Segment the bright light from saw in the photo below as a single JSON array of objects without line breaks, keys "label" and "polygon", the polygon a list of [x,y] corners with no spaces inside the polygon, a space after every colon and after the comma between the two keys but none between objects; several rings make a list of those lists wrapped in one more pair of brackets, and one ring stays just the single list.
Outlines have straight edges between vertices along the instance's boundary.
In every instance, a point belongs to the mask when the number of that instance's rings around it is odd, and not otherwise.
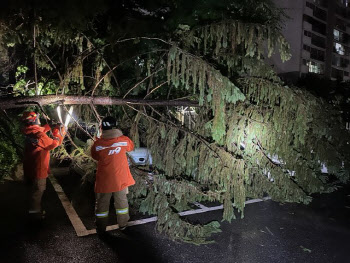
[{"label": "bright light from saw", "polygon": [[97,128],[97,137],[100,138],[101,134],[100,128],[98,126]]},{"label": "bright light from saw", "polygon": [[61,107],[59,106],[58,105],[57,110],[58,116],[60,123],[63,123],[62,118],[61,111]]},{"label": "bright light from saw", "polygon": [[64,125],[66,127],[67,127],[71,119],[71,117],[73,113],[73,106],[71,106],[68,112],[69,112],[67,116],[66,115],[66,119]]}]

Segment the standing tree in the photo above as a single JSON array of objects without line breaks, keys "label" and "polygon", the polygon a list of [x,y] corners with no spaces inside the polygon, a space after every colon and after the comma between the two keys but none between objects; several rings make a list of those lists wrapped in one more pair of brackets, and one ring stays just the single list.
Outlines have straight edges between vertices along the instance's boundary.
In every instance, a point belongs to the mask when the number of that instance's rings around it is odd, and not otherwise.
[{"label": "standing tree", "polygon": [[[2,15],[1,29],[3,46],[7,47],[8,67],[17,70],[15,74],[16,81],[7,83],[8,92],[3,95],[2,108],[18,107],[18,102],[28,105],[34,100],[42,107],[47,97],[22,97],[24,96],[53,94],[60,95],[55,103],[65,103],[65,96],[76,95],[92,98],[79,108],[81,119],[98,121],[99,115],[114,114],[120,117],[120,124],[131,131],[131,135],[137,145],[145,145],[150,149],[157,172],[152,180],[135,174],[137,183],[131,194],[134,204],[139,206],[140,211],[158,215],[157,228],[175,239],[203,243],[213,233],[219,231],[217,221],[204,225],[194,225],[179,217],[178,212],[188,209],[190,203],[204,200],[221,202],[224,206],[223,220],[231,221],[235,216],[235,210],[243,216],[246,198],[260,198],[268,194],[275,201],[310,203],[312,194],[330,192],[349,180],[349,135],[338,112],[332,105],[298,88],[285,86],[264,59],[279,51],[283,61],[289,59],[289,46],[280,32],[283,13],[268,0],[220,1],[149,0],[145,1],[122,1],[112,4],[106,1],[94,8],[94,2],[87,3],[88,8],[81,10],[73,3],[56,5],[60,10],[69,11],[74,15],[62,16],[51,8],[54,4],[49,1],[42,5],[20,9]],[[175,107],[151,105],[153,100],[166,106],[185,98],[198,103],[190,126],[178,120]],[[118,97],[120,106],[96,106],[96,96]],[[76,162],[88,157],[79,149],[70,155]],[[113,104],[112,100],[100,100],[100,104]],[[322,167],[327,167],[328,173],[321,173]]]}]

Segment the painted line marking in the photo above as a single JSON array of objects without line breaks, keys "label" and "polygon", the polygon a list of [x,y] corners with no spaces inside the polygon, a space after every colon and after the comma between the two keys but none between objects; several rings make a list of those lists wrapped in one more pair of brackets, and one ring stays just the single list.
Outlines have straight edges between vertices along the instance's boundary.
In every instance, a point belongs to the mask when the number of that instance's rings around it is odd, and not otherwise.
[{"label": "painted line marking", "polygon": [[195,201],[194,205],[201,209],[203,209],[207,208],[207,207],[200,203],[196,202]]},{"label": "painted line marking", "polygon": [[[97,233],[96,232],[96,229],[87,230],[85,226],[79,217],[71,203],[65,194],[62,188],[52,174],[49,178],[68,216],[74,228],[76,233],[79,237]],[[199,214],[212,211],[221,210],[223,209],[223,205],[211,207],[207,207],[199,203],[195,203],[196,206],[201,208],[194,210],[190,210],[178,213],[181,216]],[[132,226],[145,224],[157,221],[158,217],[154,216],[149,218],[131,221],[128,222],[128,226]],[[249,204],[266,201],[272,199],[269,197],[265,197],[261,199],[254,199],[246,201],[245,204]],[[109,231],[115,230],[119,228],[118,224],[107,226],[106,230]]]},{"label": "painted line marking", "polygon": [[[190,210],[182,212],[179,213],[180,216],[184,216],[188,215],[199,214],[212,211],[221,210],[223,209],[223,205],[212,207],[206,207],[203,205],[200,206],[204,208],[194,210]],[[145,224],[157,221],[159,217],[149,217],[151,218],[142,219],[128,222],[128,226],[132,226]],[[246,201],[245,204],[249,204],[261,202],[266,201],[272,199],[269,197],[265,197],[261,199],[254,199]],[[118,229],[118,225],[116,224],[117,225],[112,225],[107,227],[107,231],[112,230]],[[95,228],[94,230],[88,230],[92,233],[96,233],[96,232]]]},{"label": "painted line marking", "polygon": [[66,212],[74,228],[77,235],[78,236],[84,236],[89,235],[89,233],[76,212],[74,208],[61,187],[56,180],[53,175],[50,175],[49,178]]}]

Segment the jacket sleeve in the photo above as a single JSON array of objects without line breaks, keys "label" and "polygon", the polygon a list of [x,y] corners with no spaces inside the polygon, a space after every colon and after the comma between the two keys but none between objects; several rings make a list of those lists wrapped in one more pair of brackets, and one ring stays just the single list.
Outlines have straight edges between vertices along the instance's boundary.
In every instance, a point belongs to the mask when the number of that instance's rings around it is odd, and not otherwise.
[{"label": "jacket sleeve", "polygon": [[128,145],[126,151],[129,152],[134,150],[134,145],[133,141],[129,138],[127,136],[128,141]]},{"label": "jacket sleeve", "polygon": [[94,143],[93,144],[91,148],[91,157],[96,160],[98,161],[99,157],[98,153],[96,151],[96,142]]},{"label": "jacket sleeve", "polygon": [[44,133],[42,133],[40,139],[39,146],[46,150],[51,150],[55,148],[61,144],[61,141],[54,139],[53,139],[49,137]]},{"label": "jacket sleeve", "polygon": [[44,130],[43,132],[46,133],[51,130],[51,126],[50,128],[49,124],[46,124],[43,126]]}]

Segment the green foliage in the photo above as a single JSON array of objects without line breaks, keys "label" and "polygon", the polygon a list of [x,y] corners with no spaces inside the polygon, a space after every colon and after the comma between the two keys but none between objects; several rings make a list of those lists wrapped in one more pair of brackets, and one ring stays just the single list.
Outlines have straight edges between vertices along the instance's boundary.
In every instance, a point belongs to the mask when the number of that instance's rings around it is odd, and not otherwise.
[{"label": "green foliage", "polygon": [[[13,174],[15,168],[22,158],[22,154],[23,148],[21,145],[23,142],[23,137],[20,131],[20,127],[19,122],[15,119],[10,123],[3,115],[0,118],[0,180],[4,178]],[[15,115],[9,115],[14,118],[15,118]]]},{"label": "green foliage", "polygon": [[[297,89],[284,86],[272,69],[263,62],[264,57],[270,56],[278,45],[282,60],[289,59],[288,45],[276,28],[258,24],[247,24],[230,20],[191,30],[182,25],[176,33],[184,35],[182,39],[183,49],[175,45],[169,50],[167,69],[168,84],[173,84],[176,89],[186,89],[198,96],[201,107],[198,111],[197,123],[194,130],[186,132],[180,127],[176,128],[170,123],[168,127],[150,120],[146,124],[147,135],[145,141],[152,154],[155,165],[167,175],[167,180],[188,181],[198,184],[203,194],[206,188],[215,193],[214,200],[224,203],[223,219],[230,221],[235,217],[233,206],[243,215],[246,198],[261,198],[267,194],[274,200],[282,202],[301,202],[307,204],[312,200],[311,194],[319,192],[324,193],[335,190],[335,184],[349,181],[349,152],[347,145],[349,141],[349,135],[345,130],[345,123],[339,119],[339,113],[329,105],[306,92]],[[208,57],[225,67],[229,73],[228,78],[223,74],[224,70],[216,70],[203,58],[185,51],[184,49]],[[174,189],[167,192],[167,197],[182,191],[186,187],[178,185]],[[321,175],[322,164],[329,168],[329,175]],[[196,193],[195,201],[202,201],[201,193]],[[337,145],[336,150],[326,153],[331,145]],[[267,54],[264,53],[263,40],[267,42]],[[161,199],[169,206],[169,200]],[[144,210],[155,211],[150,207]],[[336,181],[330,180],[335,175]],[[334,131],[337,135],[330,136]],[[147,196],[146,203],[150,202]]]},{"label": "green foliage", "polygon": [[265,51],[265,44],[267,44],[267,56],[270,57],[278,46],[282,61],[290,60],[289,45],[281,33],[270,25],[255,24],[232,20],[224,20],[224,21],[197,28],[184,34],[184,40],[186,44],[198,49],[201,48],[204,54],[211,52],[214,57],[218,56],[222,53],[231,55],[242,54],[246,57],[255,57],[258,59],[262,58]]},{"label": "green foliage", "polygon": [[[186,242],[197,244],[202,244],[211,243],[206,239],[214,233],[222,232],[220,231],[218,222],[211,222],[203,226],[201,225],[194,225],[181,219],[177,212],[183,211],[189,208],[189,203],[192,203],[196,200],[214,200],[215,193],[209,192],[204,194],[198,187],[197,185],[183,181],[172,180],[168,180],[162,175],[158,175],[153,178],[151,182],[146,180],[139,176],[134,172],[133,174],[137,183],[135,187],[131,191],[135,194],[131,197],[134,199],[137,197],[148,196],[140,202],[140,212],[158,215],[157,228],[158,230],[167,234],[172,239],[180,239]],[[147,192],[141,191],[145,189],[144,184],[148,184]]]},{"label": "green foliage", "polygon": [[[13,95],[16,96],[32,96],[36,95],[36,91],[35,82],[33,82],[25,76],[29,68],[25,66],[22,65],[17,67],[17,70],[15,74],[16,80],[16,82],[13,87]],[[47,79],[45,77],[41,77],[37,84],[38,94],[38,95],[42,95],[55,94],[58,88],[55,80]]]},{"label": "green foliage", "polygon": [[207,105],[211,105],[214,115],[212,134],[214,139],[222,144],[222,138],[225,132],[225,121],[224,117],[225,111],[225,102],[230,102],[235,103],[240,100],[244,100],[245,97],[241,91],[226,77],[199,58],[185,53],[176,47],[172,47],[169,52],[167,71],[168,83],[173,83],[177,88],[180,84],[187,89],[191,86],[193,94],[199,94],[199,102],[200,106]]},{"label": "green foliage", "polygon": [[[298,88],[285,86],[265,60],[275,52],[279,52],[282,60],[290,59],[289,46],[279,30],[284,14],[268,0],[218,1],[214,0],[174,1],[159,0],[165,8],[159,10],[158,1],[130,1],[124,5],[117,3],[109,7],[106,2],[98,9],[102,14],[92,14],[87,10],[66,21],[59,17],[44,4],[33,17],[31,8],[26,8],[14,19],[3,19],[0,24],[1,44],[18,60],[14,68],[18,67],[13,90],[14,95],[34,95],[34,60],[36,65],[38,80],[37,86],[40,94],[61,94],[100,95],[170,100],[184,97],[199,101],[200,106],[196,111],[192,126],[188,126],[176,119],[176,111],[170,108],[134,107],[96,107],[101,116],[114,115],[118,117],[122,129],[130,129],[130,136],[138,145],[150,148],[156,170],[153,180],[135,174],[136,184],[131,190],[130,199],[144,213],[158,215],[157,229],[172,238],[197,243],[206,243],[210,235],[218,231],[218,222],[205,225],[193,225],[177,214],[189,208],[191,203],[203,201],[220,201],[224,206],[223,219],[231,222],[239,212],[243,218],[246,198],[259,198],[268,195],[275,201],[309,203],[313,193],[328,193],[349,180],[349,135],[337,108]],[[88,147],[75,149],[69,153],[62,147],[54,153],[62,158],[70,158],[91,177],[95,164],[88,155]],[[80,106],[76,112],[84,122],[97,122],[92,106]],[[329,174],[321,174],[322,165],[327,166]],[[34,42],[33,32],[34,28],[36,33]],[[72,3],[72,11],[77,7]]]},{"label": "green foliage", "polygon": [[1,175],[0,179],[11,175],[19,160],[19,158],[16,152],[16,150],[9,142],[4,140],[0,140],[0,173]]},{"label": "green foliage", "polygon": [[18,66],[17,69],[17,71],[15,75],[17,79],[18,78],[25,74],[28,70],[28,67],[21,65],[23,66]]},{"label": "green foliage", "polygon": [[[148,121],[147,145],[152,153],[154,163],[170,178],[180,180],[196,182],[203,189],[215,189],[215,201],[224,202],[225,208],[223,218],[229,221],[234,217],[231,200],[234,199],[234,205],[243,215],[244,203],[247,197],[252,198],[262,198],[266,193],[276,201],[287,202],[302,202],[306,204],[310,202],[312,193],[333,191],[335,182],[325,178],[326,175],[321,175],[321,163],[328,167],[330,178],[334,175],[338,183],[349,181],[348,168],[349,152],[347,145],[349,138],[345,130],[339,130],[340,125],[335,125],[337,113],[329,110],[330,114],[326,119],[318,115],[322,112],[320,107],[329,107],[319,100],[307,93],[285,87],[279,87],[284,90],[284,95],[280,97],[280,105],[272,107],[261,106],[244,103],[239,103],[227,110],[226,121],[225,147],[221,147],[215,143],[207,145],[190,133],[185,133],[179,129],[175,132],[174,127],[167,130],[159,129],[159,124],[152,121]],[[203,122],[207,120],[208,113],[203,109],[198,113],[203,115]],[[201,123],[198,123],[196,132],[200,135],[203,131]],[[335,133],[335,137],[330,136],[325,140],[325,134]],[[201,201],[201,194],[196,194],[197,201]],[[329,145],[338,145],[337,150],[333,147],[329,149]],[[182,192],[178,186],[174,192]],[[244,149],[239,148],[241,143],[245,145]],[[166,149],[160,145],[167,145]],[[265,95],[262,94],[261,102]],[[202,136],[209,136],[203,133]]]}]

